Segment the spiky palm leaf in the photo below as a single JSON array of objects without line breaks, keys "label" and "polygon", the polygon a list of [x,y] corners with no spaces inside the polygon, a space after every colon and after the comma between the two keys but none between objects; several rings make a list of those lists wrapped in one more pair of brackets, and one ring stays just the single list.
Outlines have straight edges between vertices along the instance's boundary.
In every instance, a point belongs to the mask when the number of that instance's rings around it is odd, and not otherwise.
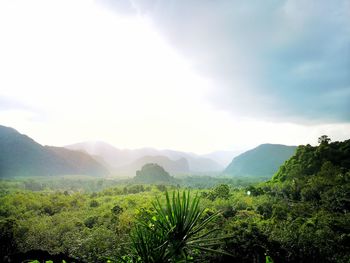
[{"label": "spiky palm leaf", "polygon": [[[138,257],[142,259],[142,262],[147,263],[163,263],[165,254],[165,247],[161,248],[161,246],[164,242],[163,237],[154,231],[152,231],[151,226],[145,227],[141,225],[137,225],[134,229],[131,235],[132,244],[135,251]],[[138,261],[137,259],[133,261]]]},{"label": "spiky palm leaf", "polygon": [[199,198],[197,194],[192,200],[189,192],[183,192],[181,197],[179,190],[177,193],[173,192],[171,199],[167,191],[165,194],[165,203],[164,207],[158,197],[153,204],[156,214],[157,215],[148,220],[140,220],[133,239],[134,245],[138,254],[144,262],[158,262],[159,258],[161,262],[186,260],[189,252],[194,249],[209,252],[227,253],[209,248],[215,245],[222,244],[223,238],[206,238],[217,229],[206,231],[206,226],[218,217],[220,213],[215,213],[204,218],[204,209],[199,209]]}]

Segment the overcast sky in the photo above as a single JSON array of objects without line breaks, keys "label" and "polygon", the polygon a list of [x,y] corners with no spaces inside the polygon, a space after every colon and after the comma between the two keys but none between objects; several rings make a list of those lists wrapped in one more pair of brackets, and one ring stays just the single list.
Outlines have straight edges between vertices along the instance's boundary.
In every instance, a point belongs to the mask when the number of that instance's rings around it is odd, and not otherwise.
[{"label": "overcast sky", "polygon": [[316,144],[320,135],[327,134],[334,140],[350,139],[350,0],[266,0],[262,1],[210,0],[61,0],[0,0],[0,124],[12,127],[44,144],[60,146],[87,140],[102,140],[121,148],[153,147],[205,153],[217,150],[239,150],[248,149],[262,143],[301,144]]}]

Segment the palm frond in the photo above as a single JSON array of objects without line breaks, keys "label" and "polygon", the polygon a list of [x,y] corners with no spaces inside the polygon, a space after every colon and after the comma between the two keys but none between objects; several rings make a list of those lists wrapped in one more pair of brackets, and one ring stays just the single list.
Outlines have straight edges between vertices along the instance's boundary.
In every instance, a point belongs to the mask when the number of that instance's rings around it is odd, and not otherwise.
[{"label": "palm frond", "polygon": [[207,225],[217,219],[220,213],[215,213],[203,219],[205,209],[199,209],[199,203],[200,199],[197,193],[192,199],[189,191],[180,193],[178,190],[170,196],[168,192],[165,192],[165,200],[163,205],[158,196],[152,205],[156,214],[151,218],[144,218],[140,219],[133,233],[132,238],[134,249],[137,254],[145,263],[166,262],[171,259],[177,262],[184,261],[186,262],[188,253],[194,249],[212,253],[219,253],[229,255],[228,253],[210,248],[211,247],[224,244],[223,240],[228,237],[207,238],[213,233],[219,230],[217,229],[207,230]]}]

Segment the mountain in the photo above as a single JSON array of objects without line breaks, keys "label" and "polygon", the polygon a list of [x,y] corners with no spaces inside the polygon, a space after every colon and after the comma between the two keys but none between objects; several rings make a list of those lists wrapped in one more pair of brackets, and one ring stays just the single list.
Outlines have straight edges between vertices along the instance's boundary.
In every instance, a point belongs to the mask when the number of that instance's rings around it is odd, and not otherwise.
[{"label": "mountain", "polygon": [[254,176],[258,177],[262,176],[271,177],[275,173],[276,173],[279,167],[295,153],[296,146],[289,146],[277,144],[262,144],[255,148],[246,152],[245,152],[234,158],[227,168],[224,170],[224,174],[236,176]]},{"label": "mountain", "polygon": [[143,148],[131,150],[129,149],[119,149],[111,145],[104,142],[95,141],[93,142],[85,142],[64,146],[69,149],[83,151],[90,154],[90,155],[102,157],[105,162],[112,168],[117,171],[121,168],[131,164],[139,159],[143,157],[150,156],[163,156],[175,161],[183,158],[187,160],[190,172],[214,172],[221,171],[224,166],[222,166],[216,162],[209,158],[200,156],[193,153],[188,153],[179,151],[167,150],[159,150],[151,148]]},{"label": "mountain", "polygon": [[99,141],[90,141],[86,142],[83,142],[65,146],[68,149],[82,151],[87,153],[93,156],[98,156],[104,160],[111,168],[115,168],[124,166],[130,164],[143,156],[147,156],[160,155],[157,151],[151,148],[144,148],[136,150],[123,149],[119,149],[107,143]]},{"label": "mountain", "polygon": [[138,183],[148,183],[153,184],[157,183],[160,184],[164,184],[175,183],[176,180],[171,176],[169,174],[167,171],[165,171],[163,167],[158,165],[158,164],[153,163],[149,163],[144,165],[141,169],[136,172],[136,176],[134,177],[134,181]]},{"label": "mountain", "polygon": [[222,166],[215,161],[209,158],[199,155],[192,153],[178,151],[170,150],[163,150],[159,151],[161,156],[162,155],[166,156],[171,159],[175,159],[184,158],[188,161],[190,171],[193,172],[201,173],[210,172],[215,172],[222,171],[222,170],[224,166]]},{"label": "mountain", "polygon": [[29,137],[20,133],[14,129],[0,125],[0,177],[19,176],[43,176],[52,175],[75,174],[98,175],[108,174],[107,169],[101,165],[91,157],[84,153],[69,151],[65,149],[57,147],[44,147]]},{"label": "mountain", "polygon": [[164,167],[164,169],[172,174],[184,173],[188,173],[189,171],[189,166],[188,162],[185,158],[181,158],[175,161],[165,156],[145,156],[138,159],[130,164],[126,166],[122,167],[119,168],[118,171],[128,174],[135,175],[136,171],[140,169],[146,164],[149,163],[155,163],[163,167]]},{"label": "mountain", "polygon": [[78,151],[70,150],[62,147],[44,146],[54,152],[58,156],[69,164],[74,174],[97,175],[105,175],[109,173],[108,169],[105,167],[97,160],[91,156],[85,153]]},{"label": "mountain", "polygon": [[215,151],[201,156],[205,158],[209,158],[209,159],[213,160],[219,164],[224,167],[226,167],[229,165],[233,158],[243,152],[244,151]]}]

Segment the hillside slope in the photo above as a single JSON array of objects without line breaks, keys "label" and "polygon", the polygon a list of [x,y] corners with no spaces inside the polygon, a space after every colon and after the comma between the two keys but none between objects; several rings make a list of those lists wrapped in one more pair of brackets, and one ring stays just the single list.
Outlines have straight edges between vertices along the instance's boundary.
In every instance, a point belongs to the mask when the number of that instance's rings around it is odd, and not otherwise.
[{"label": "hillside slope", "polygon": [[216,151],[206,154],[202,155],[202,157],[208,158],[213,160],[220,164],[221,166],[226,167],[230,164],[234,157],[238,156],[240,154],[245,151],[237,150],[235,151]]},{"label": "hillside slope", "polygon": [[255,148],[246,152],[245,152],[234,158],[227,168],[225,169],[224,173],[229,175],[236,176],[263,176],[270,177],[277,171],[280,166],[293,155],[296,149],[296,146],[290,146],[275,144],[262,144]]},{"label": "hillside slope", "polygon": [[348,262],[350,257],[349,237],[350,207],[350,140],[332,143],[324,142],[315,147],[308,145],[298,147],[295,154],[283,164],[270,181],[253,186],[249,186],[246,190],[256,201],[255,210],[264,221],[261,225],[261,230],[270,240],[270,252],[273,259],[278,262]]},{"label": "hillside slope", "polygon": [[44,147],[29,137],[20,133],[14,129],[0,125],[0,177],[25,176],[44,176],[70,174],[103,175],[109,172],[105,168],[90,157],[85,154],[70,152],[68,153],[58,147]]},{"label": "hillside slope", "polygon": [[109,173],[108,169],[97,160],[93,157],[85,153],[77,151],[70,150],[62,147],[44,146],[53,152],[59,157],[64,160],[69,164],[72,169],[72,173],[76,174],[95,175],[106,175]]},{"label": "hillside slope", "polygon": [[310,176],[320,172],[326,166],[330,166],[337,167],[344,172],[348,172],[350,169],[350,139],[343,142],[322,143],[318,146],[314,147],[310,145],[303,146],[299,146],[296,151],[294,155],[281,166],[278,171],[273,177],[273,181],[278,181],[293,180]]}]

